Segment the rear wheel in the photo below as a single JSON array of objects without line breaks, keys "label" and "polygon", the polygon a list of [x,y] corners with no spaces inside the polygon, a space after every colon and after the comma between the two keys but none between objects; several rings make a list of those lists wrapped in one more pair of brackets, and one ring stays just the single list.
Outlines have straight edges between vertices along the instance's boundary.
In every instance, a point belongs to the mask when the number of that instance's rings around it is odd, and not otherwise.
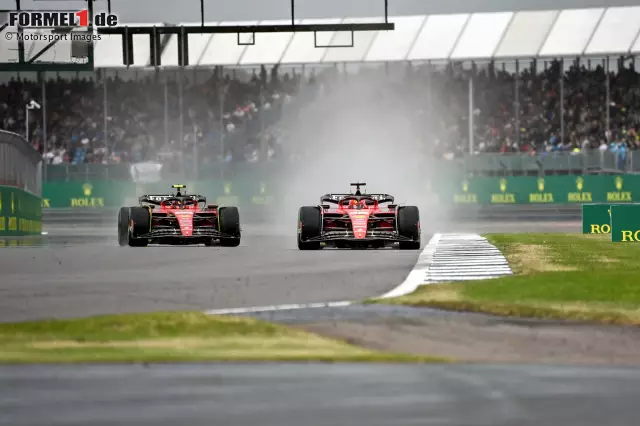
[{"label": "rear wheel", "polygon": [[398,214],[397,218],[398,224],[398,233],[404,237],[410,238],[414,241],[403,241],[399,243],[399,248],[402,250],[415,250],[420,249],[420,238],[421,234],[419,212],[418,207],[414,206],[403,206],[398,208]]},{"label": "rear wheel", "polygon": [[220,245],[224,247],[235,247],[239,246],[241,238],[240,223],[239,212],[237,207],[222,207],[218,209],[219,221],[219,231],[224,234],[230,235],[231,237],[220,238]]},{"label": "rear wheel", "polygon": [[118,242],[120,246],[128,246],[129,218],[129,208],[125,207],[122,207],[119,212],[118,217],[118,223],[117,227],[118,233]]},{"label": "rear wheel", "polygon": [[149,209],[142,207],[132,207],[129,211],[129,221],[132,222],[132,226],[128,234],[128,244],[132,247],[146,247],[150,241],[146,238],[138,238],[142,235],[149,233],[151,229],[151,217]]},{"label": "rear wheel", "polygon": [[322,216],[319,208],[311,206],[300,207],[299,214],[298,233],[297,240],[299,250],[319,250],[322,244],[318,241],[305,241],[311,238],[318,237],[321,235]]}]

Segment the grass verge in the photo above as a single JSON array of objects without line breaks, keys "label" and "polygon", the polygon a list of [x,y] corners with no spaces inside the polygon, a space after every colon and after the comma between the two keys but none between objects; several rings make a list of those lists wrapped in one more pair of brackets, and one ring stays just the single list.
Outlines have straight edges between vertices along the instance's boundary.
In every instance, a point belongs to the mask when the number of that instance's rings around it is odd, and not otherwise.
[{"label": "grass verge", "polygon": [[208,315],[190,312],[161,313],[101,316],[82,319],[58,320],[0,324],[0,363],[138,362],[217,361],[286,361],[349,362],[435,362],[443,359],[376,352],[295,329],[247,318]]},{"label": "grass verge", "polygon": [[371,302],[437,307],[451,310],[481,312],[509,316],[590,321],[621,324],[640,324],[640,245],[612,243],[607,235],[553,234],[490,234],[484,236],[504,254],[514,271],[514,275],[490,280],[423,286],[410,295],[388,300],[375,300]]}]

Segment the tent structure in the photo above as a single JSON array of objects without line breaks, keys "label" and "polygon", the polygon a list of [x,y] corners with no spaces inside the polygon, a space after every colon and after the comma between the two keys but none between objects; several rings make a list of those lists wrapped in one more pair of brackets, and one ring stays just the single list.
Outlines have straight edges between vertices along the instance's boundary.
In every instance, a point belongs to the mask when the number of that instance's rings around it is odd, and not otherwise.
[{"label": "tent structure", "polygon": [[[214,34],[189,34],[189,55],[191,66],[243,66],[281,64],[285,65],[362,62],[481,60],[501,60],[582,57],[586,56],[597,57],[640,54],[640,6],[623,7],[484,13],[405,16],[393,16],[388,20],[396,24],[395,31],[385,31],[353,33],[353,47],[336,47],[351,44],[351,33],[318,33],[315,41],[313,33]],[[123,68],[121,36],[110,35],[96,42],[95,68]],[[150,48],[149,35],[134,35],[134,67],[148,67]],[[161,58],[161,67],[178,67],[178,47],[177,36],[171,35],[166,41]],[[345,23],[372,22],[376,17],[301,20],[297,23]],[[281,24],[285,21],[256,21],[207,23],[211,25],[250,25]],[[238,37],[253,37],[252,44],[238,45]],[[180,25],[200,25],[193,23],[183,23]]]}]

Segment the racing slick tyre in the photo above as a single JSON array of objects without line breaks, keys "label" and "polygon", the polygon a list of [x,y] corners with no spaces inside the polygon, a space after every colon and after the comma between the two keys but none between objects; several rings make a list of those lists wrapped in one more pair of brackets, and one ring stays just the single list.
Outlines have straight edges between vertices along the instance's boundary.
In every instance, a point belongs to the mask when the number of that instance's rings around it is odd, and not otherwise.
[{"label": "racing slick tyre", "polygon": [[118,232],[118,242],[120,246],[128,246],[129,218],[129,208],[125,207],[122,207],[119,212],[118,217],[118,226],[117,224]]},{"label": "racing slick tyre", "polygon": [[410,238],[414,241],[401,241],[398,247],[402,250],[415,250],[420,249],[420,238],[421,234],[420,227],[419,209],[415,206],[403,206],[398,208],[398,214],[397,218],[398,226],[398,233],[404,237]]},{"label": "racing slick tyre", "polygon": [[314,241],[310,242],[304,241],[310,238],[319,237],[321,233],[322,217],[319,208],[312,206],[300,207],[299,214],[299,225],[297,241],[299,250],[319,250],[322,244],[318,241]]},{"label": "racing slick tyre", "polygon": [[230,238],[220,238],[220,245],[224,247],[235,247],[239,246],[241,238],[240,223],[239,212],[237,207],[222,207],[218,209],[219,227],[219,232],[233,236]]},{"label": "racing slick tyre", "polygon": [[128,233],[128,244],[132,247],[147,247],[149,240],[145,238],[137,238],[140,236],[150,232],[151,223],[150,210],[144,207],[131,207],[129,210],[129,219],[132,224],[131,230]]}]

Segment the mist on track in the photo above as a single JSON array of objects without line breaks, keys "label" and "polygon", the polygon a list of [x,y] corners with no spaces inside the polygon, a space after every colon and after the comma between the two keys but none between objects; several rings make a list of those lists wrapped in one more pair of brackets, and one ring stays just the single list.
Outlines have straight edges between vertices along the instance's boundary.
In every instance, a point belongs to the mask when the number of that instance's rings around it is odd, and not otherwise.
[{"label": "mist on track", "polygon": [[429,189],[438,183],[429,166],[430,151],[434,140],[429,128],[426,97],[423,105],[408,104],[407,84],[393,84],[383,70],[373,70],[368,73],[362,70],[357,77],[335,77],[325,82],[313,99],[298,110],[285,115],[283,124],[289,131],[286,149],[297,154],[300,158],[278,172],[278,205],[268,213],[267,222],[279,227],[283,226],[295,233],[298,211],[301,206],[319,204],[321,195],[328,193],[346,193],[356,189],[349,186],[353,182],[366,182],[365,190],[370,193],[387,193],[393,195],[397,204],[419,206],[424,230],[432,218],[434,205]]}]

